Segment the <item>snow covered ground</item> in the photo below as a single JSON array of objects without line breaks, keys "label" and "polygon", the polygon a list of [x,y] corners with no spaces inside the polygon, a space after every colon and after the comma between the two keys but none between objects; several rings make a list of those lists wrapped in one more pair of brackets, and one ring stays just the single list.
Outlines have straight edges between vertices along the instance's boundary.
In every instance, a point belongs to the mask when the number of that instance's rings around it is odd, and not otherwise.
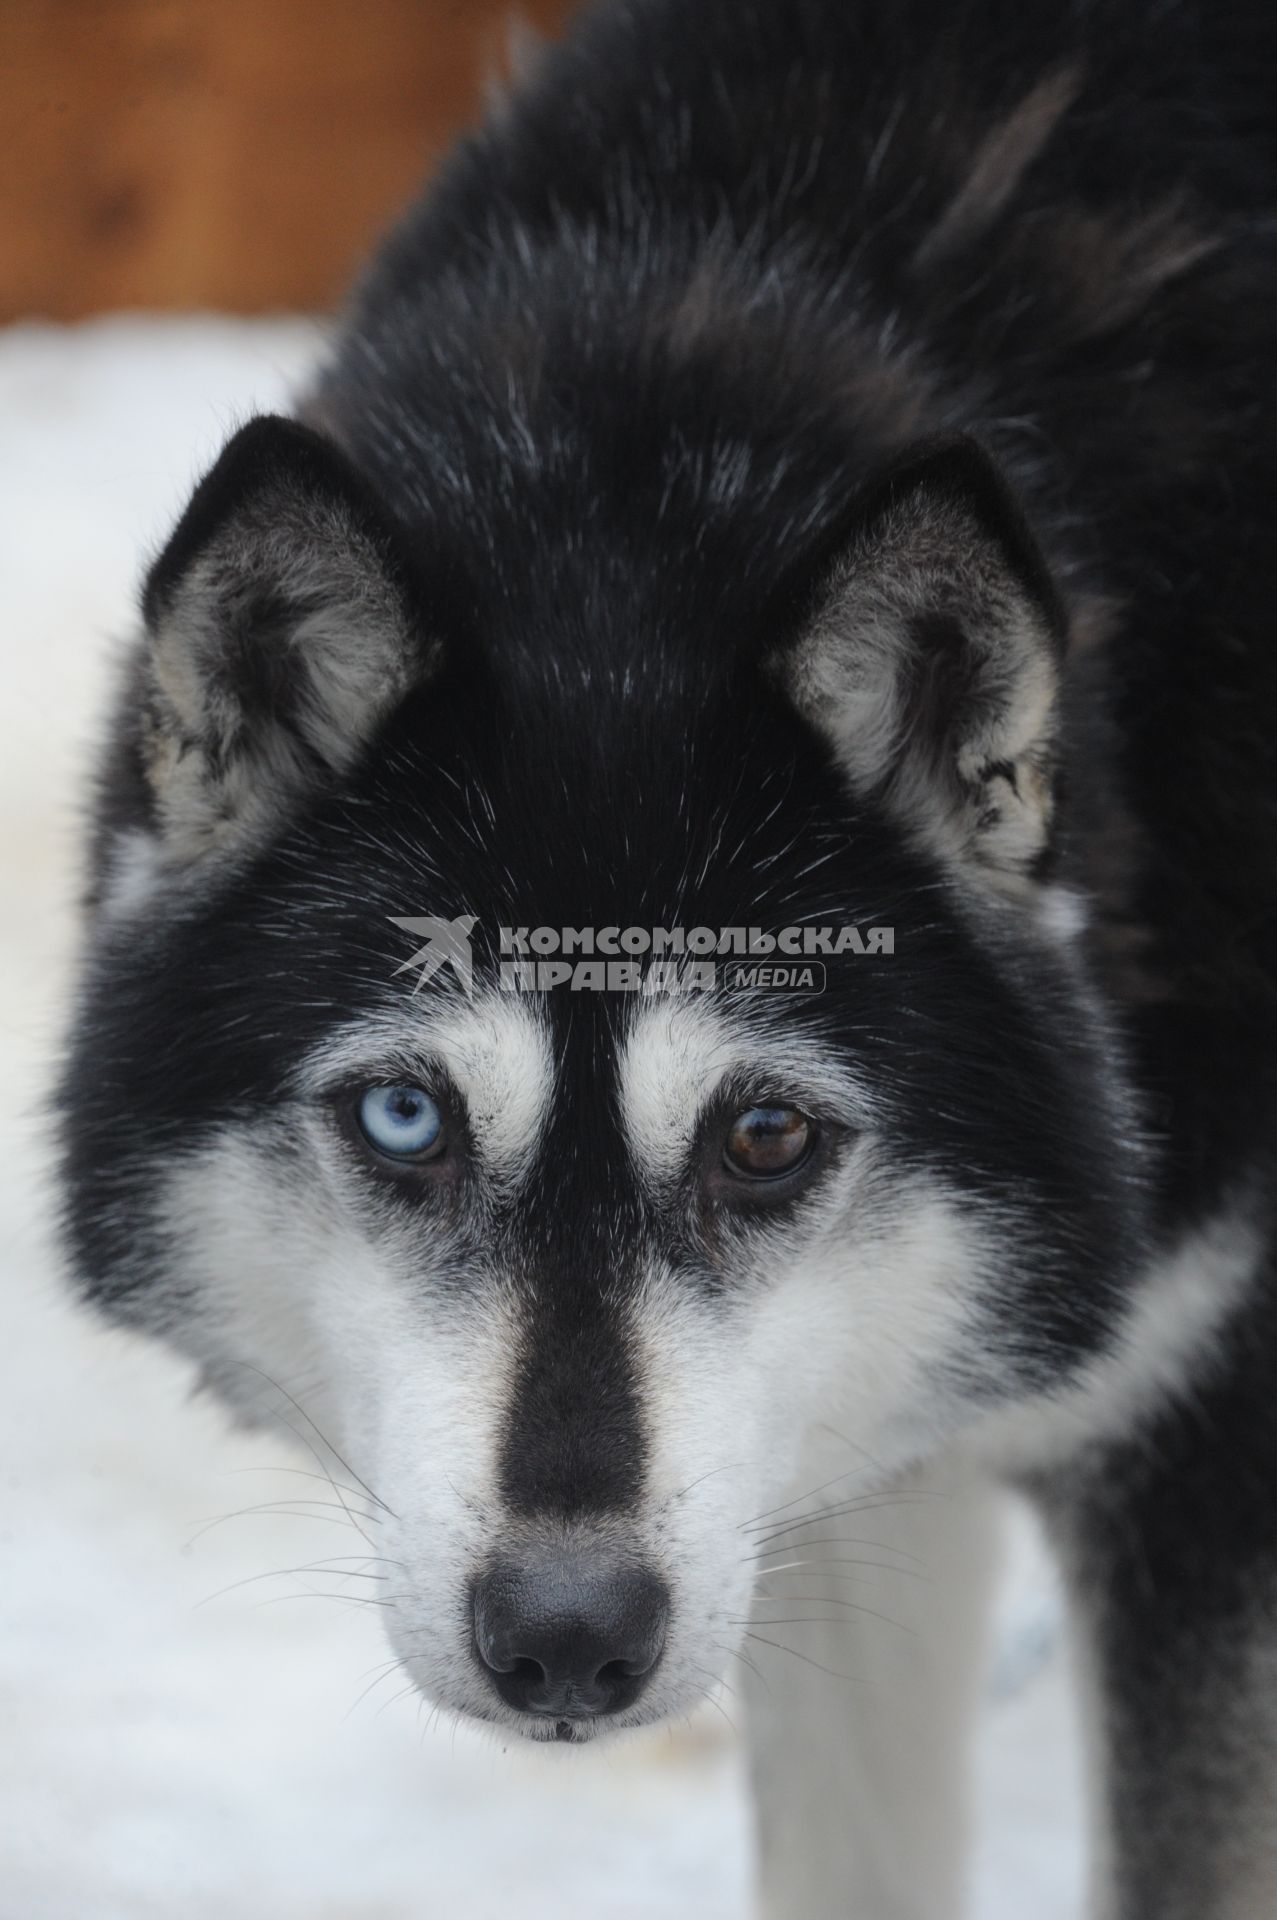
[{"label": "snow covered ground", "polygon": [[[305,324],[114,319],[80,330],[16,328],[0,336],[0,1090],[0,1920],[497,1920],[745,1920],[749,1907],[748,1827],[737,1744],[724,1716],[709,1709],[695,1725],[614,1750],[507,1752],[464,1731],[432,1723],[386,1663],[373,1612],[306,1594],[307,1580],[251,1580],[336,1552],[330,1524],[279,1512],[218,1519],[260,1502],[289,1505],[305,1485],[286,1470],[311,1464],[262,1439],[228,1434],[215,1410],[189,1400],[186,1372],[161,1352],[100,1328],[65,1300],[50,1247],[39,1105],[56,1047],[72,939],[76,804],[113,649],[127,629],[142,558],[164,535],[188,485],[231,428],[255,408],[279,405],[315,353],[318,335]],[[978,1920],[1074,1920],[1079,1910],[1078,1792],[1064,1664],[1058,1654],[1016,1688],[992,1683],[978,1750],[981,1817],[974,1910]],[[1020,1529],[1004,1607],[1013,1665],[1050,1595],[1040,1561]]]}]

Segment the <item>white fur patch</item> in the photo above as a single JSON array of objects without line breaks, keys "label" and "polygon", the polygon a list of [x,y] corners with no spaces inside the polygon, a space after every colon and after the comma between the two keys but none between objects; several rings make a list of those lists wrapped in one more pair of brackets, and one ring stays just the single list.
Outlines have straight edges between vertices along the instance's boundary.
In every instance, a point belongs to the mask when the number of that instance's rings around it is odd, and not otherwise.
[{"label": "white fur patch", "polygon": [[[426,1233],[410,1218],[351,1204],[351,1176],[323,1127],[292,1116],[237,1131],[173,1171],[161,1207],[161,1227],[184,1248],[184,1274],[198,1296],[174,1334],[233,1405],[252,1420],[278,1420],[326,1456],[345,1486],[357,1475],[376,1499],[355,1490],[347,1501],[374,1554],[385,1556],[384,1621],[393,1646],[424,1690],[458,1710],[482,1711],[488,1702],[482,1676],[472,1669],[468,1584],[500,1536],[499,1459],[518,1348],[517,1315],[499,1278],[464,1268],[450,1234],[435,1222]],[[297,1125],[296,1155],[281,1154],[281,1135]]]},{"label": "white fur patch", "polygon": [[973,1449],[995,1472],[1056,1465],[1085,1445],[1129,1435],[1167,1399],[1191,1391],[1193,1382],[1209,1369],[1220,1333],[1252,1285],[1263,1251],[1261,1237],[1240,1208],[1232,1207],[1183,1239],[1175,1251],[1160,1260],[1133,1286],[1130,1310],[1115,1342],[1089,1364],[1079,1381],[987,1417],[973,1435]]},{"label": "white fur patch", "polygon": [[135,828],[117,837],[111,846],[103,893],[102,910],[108,920],[124,920],[139,912],[153,901],[164,877],[162,856],[158,841],[151,834]]}]

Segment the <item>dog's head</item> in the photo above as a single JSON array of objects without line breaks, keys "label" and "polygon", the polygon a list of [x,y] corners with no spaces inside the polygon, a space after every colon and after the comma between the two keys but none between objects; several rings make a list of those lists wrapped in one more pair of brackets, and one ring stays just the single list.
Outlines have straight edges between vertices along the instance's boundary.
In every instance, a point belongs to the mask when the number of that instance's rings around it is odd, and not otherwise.
[{"label": "dog's head", "polygon": [[1061,620],[1046,571],[998,474],[970,442],[920,450],[767,565],[673,574],[614,549],[574,586],[569,541],[518,597],[503,563],[487,582],[406,534],[336,448],[300,425],[264,419],[235,437],[149,578],[141,649],[104,780],[92,944],[62,1101],[70,1234],[87,1290],[116,1314],[175,1341],[244,1415],[304,1410],[376,1501],[392,1645],[423,1689],[450,1707],[540,1737],[575,1737],[684,1710],[718,1675],[744,1624],[758,1560],[756,1524],[791,1494],[814,1434],[831,1427],[878,1473],[1077,1365],[1100,1335],[1127,1219],[1125,1131],[1052,868],[1060,745]]}]

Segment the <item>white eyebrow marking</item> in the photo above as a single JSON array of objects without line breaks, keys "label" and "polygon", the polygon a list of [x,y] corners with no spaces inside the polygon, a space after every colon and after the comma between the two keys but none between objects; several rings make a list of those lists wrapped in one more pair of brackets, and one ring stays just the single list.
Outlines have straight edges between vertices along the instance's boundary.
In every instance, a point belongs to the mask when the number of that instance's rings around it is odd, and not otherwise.
[{"label": "white eyebrow marking", "polygon": [[555,1085],[555,1068],[547,1026],[524,997],[493,993],[467,1003],[450,994],[432,1005],[419,1000],[402,1012],[381,1009],[342,1028],[311,1057],[302,1075],[303,1091],[317,1095],[339,1081],[358,1076],[372,1081],[390,1074],[402,1075],[433,1057],[441,1062],[465,1100],[477,1153],[492,1180],[504,1188],[516,1188],[531,1168],[551,1107]]},{"label": "white eyebrow marking", "polygon": [[805,1035],[784,1031],[783,1022],[762,1023],[755,1002],[749,1016],[732,1012],[730,1000],[697,994],[682,998],[659,999],[639,1008],[619,1058],[618,1080],[624,1126],[636,1164],[654,1182],[670,1182],[686,1165],[702,1113],[729,1075],[763,1079],[791,1094],[796,1106],[807,1101],[844,1116],[851,1124],[867,1128],[875,1118],[877,1102],[849,1069]]}]

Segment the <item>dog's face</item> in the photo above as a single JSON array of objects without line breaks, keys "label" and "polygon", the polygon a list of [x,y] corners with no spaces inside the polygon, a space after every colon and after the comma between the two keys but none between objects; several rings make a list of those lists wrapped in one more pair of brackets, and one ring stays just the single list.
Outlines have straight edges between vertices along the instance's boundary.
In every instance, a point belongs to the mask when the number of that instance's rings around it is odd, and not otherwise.
[{"label": "dog's face", "polygon": [[[902,466],[745,616],[690,636],[667,601],[612,609],[615,646],[591,656],[579,607],[512,608],[419,573],[400,533],[334,450],[299,428],[266,421],[244,430],[200,490],[146,592],[147,636],[105,791],[94,946],[62,1101],[71,1235],[89,1290],[113,1311],[178,1343],[240,1412],[308,1423],[341,1453],[386,1564],[387,1630],[411,1676],[444,1706],[542,1738],[573,1738],[686,1710],[722,1670],[747,1621],[762,1521],[791,1497],[820,1431],[834,1429],[857,1490],[994,1406],[1065,1375],[1100,1337],[1124,1217],[1121,1113],[1079,1013],[1085,994],[1043,870],[1051,839],[1057,662],[1050,596],[1023,530],[981,455],[953,447]],[[521,991],[516,968],[542,957],[530,929],[649,929],[831,929],[889,929],[891,939],[824,955],[824,992],[733,988],[703,975],[608,986],[606,971]],[[417,978],[415,917],[468,933],[470,962]],[[522,947],[503,979],[500,928]],[[559,618],[562,645],[534,643]]]}]

